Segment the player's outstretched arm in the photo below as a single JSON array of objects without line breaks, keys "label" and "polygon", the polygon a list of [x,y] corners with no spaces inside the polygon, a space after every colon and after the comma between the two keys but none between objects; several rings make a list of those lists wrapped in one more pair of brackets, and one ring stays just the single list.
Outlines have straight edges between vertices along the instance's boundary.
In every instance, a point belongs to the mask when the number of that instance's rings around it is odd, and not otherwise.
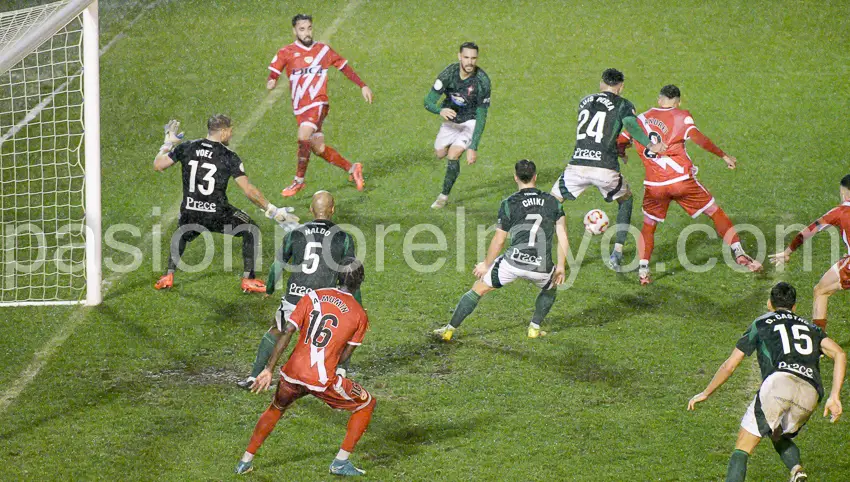
[{"label": "player's outstretched arm", "polygon": [[792,253],[809,239],[819,232],[819,228],[821,225],[821,218],[808,226],[797,234],[786,249],[780,252],[770,255],[769,258],[775,265],[779,266],[789,261]]},{"label": "player's outstretched arm", "polygon": [[497,229],[495,234],[489,246],[485,260],[477,264],[472,273],[479,279],[486,274],[489,268],[502,251],[509,232],[507,232],[501,229]]},{"label": "player's outstretched arm", "polygon": [[708,385],[703,391],[691,398],[688,404],[688,410],[695,410],[695,405],[707,399],[714,391],[725,383],[731,376],[746,356],[745,353],[736,347],[726,361],[721,365]]},{"label": "player's outstretched arm", "polygon": [[270,357],[266,366],[251,386],[252,393],[259,393],[266,390],[271,385],[272,377],[272,373],[281,355],[286,349],[291,339],[292,335],[296,330],[292,323],[287,323],[281,336],[278,340]]},{"label": "player's outstretched arm", "polygon": [[834,364],[832,386],[830,394],[825,406],[824,417],[830,415],[830,421],[833,423],[837,422],[843,411],[842,405],[840,399],[840,393],[843,383],[846,371],[846,363],[847,359],[846,354],[840,346],[830,338],[826,338],[821,341],[821,350],[830,358],[834,360]]},{"label": "player's outstretched arm", "polygon": [[638,123],[637,118],[631,114],[622,119],[623,125],[630,136],[630,137],[642,145],[647,146],[650,151],[654,153],[659,153],[663,152],[667,149],[667,145],[662,142],[653,143]]},{"label": "player's outstretched arm", "polygon": [[558,285],[562,284],[565,280],[566,255],[569,250],[569,243],[565,219],[567,218],[563,216],[558,219],[555,226],[558,242],[557,259],[557,263],[554,276],[555,284]]},{"label": "player's outstretched arm", "polygon": [[344,349],[340,357],[336,371],[336,374],[345,377],[347,374],[347,369],[351,357],[357,346],[353,345],[347,344]]},{"label": "player's outstretched arm", "polygon": [[164,127],[165,134],[164,143],[162,144],[154,161],[154,170],[160,172],[172,166],[175,162],[168,154],[174,146],[183,141],[184,133],[179,131],[180,126],[180,122],[176,120],[170,120]]},{"label": "player's outstretched arm", "polygon": [[234,180],[249,200],[263,211],[267,217],[280,223],[285,222],[298,222],[299,218],[291,214],[294,210],[293,208],[283,207],[279,208],[267,201],[261,192],[248,180],[247,176],[241,175]]}]

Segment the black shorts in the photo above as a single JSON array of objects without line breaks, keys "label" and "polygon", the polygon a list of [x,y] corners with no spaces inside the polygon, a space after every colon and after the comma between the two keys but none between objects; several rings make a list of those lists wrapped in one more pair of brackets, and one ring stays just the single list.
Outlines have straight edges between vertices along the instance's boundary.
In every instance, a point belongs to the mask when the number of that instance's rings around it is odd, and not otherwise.
[{"label": "black shorts", "polygon": [[229,234],[246,230],[249,225],[257,226],[247,213],[239,209],[233,207],[229,207],[217,213],[208,213],[186,210],[182,210],[179,219],[179,228],[187,228],[198,233],[204,230],[217,233]]}]

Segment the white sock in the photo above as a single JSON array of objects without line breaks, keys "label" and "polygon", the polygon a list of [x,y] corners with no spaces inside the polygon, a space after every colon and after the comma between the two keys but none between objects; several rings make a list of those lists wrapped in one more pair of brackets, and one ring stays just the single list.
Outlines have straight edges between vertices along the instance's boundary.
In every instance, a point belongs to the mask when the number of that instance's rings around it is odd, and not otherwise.
[{"label": "white sock", "polygon": [[639,259],[639,268],[647,268],[648,270],[648,260],[641,259],[640,261]]},{"label": "white sock", "polygon": [[337,460],[345,461],[349,459],[350,452],[340,449],[336,457]]},{"label": "white sock", "polygon": [[254,458],[254,454],[252,454],[246,451],[243,455],[241,459],[242,462],[251,462],[253,459]]},{"label": "white sock", "polygon": [[453,325],[449,324],[448,323],[445,327],[445,330],[450,331],[452,331],[456,329]]},{"label": "white sock", "polygon": [[351,168],[348,171],[349,174],[353,174],[355,170],[355,164],[357,163],[353,163]]},{"label": "white sock", "polygon": [[540,329],[540,325],[532,322],[529,325],[529,327],[534,329],[538,330]]},{"label": "white sock", "polygon": [[623,250],[623,244],[617,243],[615,243],[614,247],[614,251],[619,253],[622,254]]},{"label": "white sock", "polygon": [[295,176],[294,181],[298,183],[302,183],[304,182],[304,178],[302,177],[296,177]]},{"label": "white sock", "polygon": [[745,255],[745,252],[740,242],[735,242],[730,245],[731,248],[733,252],[736,257],[738,256]]}]

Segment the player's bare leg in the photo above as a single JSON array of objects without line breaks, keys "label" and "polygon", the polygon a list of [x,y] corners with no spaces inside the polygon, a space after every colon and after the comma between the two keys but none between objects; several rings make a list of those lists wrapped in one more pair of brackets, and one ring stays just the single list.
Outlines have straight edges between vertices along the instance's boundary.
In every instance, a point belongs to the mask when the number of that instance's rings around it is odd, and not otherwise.
[{"label": "player's bare leg", "polygon": [[298,136],[297,163],[296,174],[292,184],[286,188],[281,192],[281,196],[288,197],[294,196],[299,191],[305,187],[305,178],[309,161],[310,155],[312,151],[311,138],[316,131],[316,127],[313,124],[303,123],[298,127]]},{"label": "player's bare leg", "polygon": [[362,174],[362,164],[358,163],[353,164],[346,159],[333,148],[325,144],[324,140],[325,138],[323,132],[316,132],[312,134],[310,139],[312,152],[321,157],[329,163],[339,167],[349,173],[349,179],[355,182],[358,191],[364,190],[364,180]]},{"label": "player's bare leg", "polygon": [[376,405],[374,397],[366,407],[352,413],[348,422],[346,435],[339,451],[329,468],[329,472],[334,475],[353,476],[365,475],[365,471],[357,468],[350,462],[349,458],[359,440],[365,432],[369,424]]},{"label": "player's bare leg", "polygon": [[762,265],[751,257],[747,255],[742,246],[739,235],[737,233],[731,220],[726,214],[718,205],[714,204],[703,212],[710,217],[715,225],[715,228],[725,244],[729,245],[733,252],[737,264],[746,267],[752,272],[756,272],[761,271]]},{"label": "player's bare leg", "polygon": [[[451,147],[435,150],[438,159],[447,158],[447,167],[442,190],[435,201],[431,206],[432,209],[439,209],[444,208],[448,200],[448,197],[459,175],[460,169],[460,158],[465,150],[463,146],[452,145]],[[444,150],[446,154],[442,154]]]},{"label": "player's bare leg", "polygon": [[825,330],[827,323],[827,312],[828,298],[833,294],[841,289],[840,277],[836,265],[828,270],[814,288],[813,293],[813,306],[812,317],[815,324]]},{"label": "player's bare leg", "polygon": [[651,281],[651,277],[649,263],[654,246],[654,234],[657,227],[657,221],[644,215],[644,220],[638,245],[639,259],[639,280],[641,285],[648,285]]},{"label": "player's bare leg", "polygon": [[450,323],[441,328],[434,331],[434,335],[445,341],[451,341],[454,331],[460,326],[464,319],[470,315],[474,310],[482,297],[495,289],[489,286],[481,280],[477,280],[473,285],[471,289],[463,295],[455,309]]},{"label": "player's bare leg", "polygon": [[618,205],[618,211],[616,221],[616,231],[614,248],[609,259],[609,267],[616,272],[621,272],[621,268],[623,257],[623,246],[628,233],[628,228],[630,224],[633,205],[634,200],[631,192],[629,191],[621,197],[617,199]]},{"label": "player's bare leg", "polygon": [[748,459],[760,441],[760,437],[755,436],[743,428],[740,428],[735,448],[730,458],[727,473],[726,482],[743,482],[746,477],[747,465]]}]

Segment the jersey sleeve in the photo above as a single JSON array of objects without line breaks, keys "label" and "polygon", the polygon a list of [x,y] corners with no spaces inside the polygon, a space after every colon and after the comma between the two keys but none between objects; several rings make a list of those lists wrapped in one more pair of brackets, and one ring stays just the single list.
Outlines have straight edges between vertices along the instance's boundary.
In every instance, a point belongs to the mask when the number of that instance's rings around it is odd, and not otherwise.
[{"label": "jersey sleeve", "polygon": [[690,139],[691,134],[699,131],[698,127],[696,126],[695,121],[692,115],[689,111],[684,111],[685,117],[683,121],[685,131],[683,136],[685,140]]},{"label": "jersey sleeve", "polygon": [[816,221],[818,232],[830,226],[840,226],[840,214],[838,208],[833,208]]},{"label": "jersey sleeve", "polygon": [[508,200],[507,199],[502,201],[498,214],[497,222],[496,224],[497,228],[503,231],[510,231],[511,225],[510,216],[510,212]]},{"label": "jersey sleeve", "polygon": [[269,65],[268,70],[270,71],[269,76],[270,79],[278,79],[282,74],[286,64],[287,58],[287,54],[284,49],[280,49],[274,57]]},{"label": "jersey sleeve", "polygon": [[245,176],[246,174],[243,163],[238,155],[232,152],[227,164],[228,172],[229,176],[235,179],[242,176]]},{"label": "jersey sleeve", "polygon": [[347,233],[342,233],[344,234],[343,247],[343,258],[350,257],[356,257],[356,248],[354,238],[353,236]]},{"label": "jersey sleeve", "polygon": [[348,61],[340,55],[333,49],[328,45],[328,51],[325,56],[326,64],[328,66],[332,66],[340,70],[341,70],[347,65]]},{"label": "jersey sleeve", "polygon": [[622,120],[628,117],[636,117],[636,111],[634,106],[631,102],[626,99],[622,99],[623,101],[621,105],[618,113],[620,120]]},{"label": "jersey sleeve", "polygon": [[189,159],[189,154],[190,142],[184,142],[174,147],[168,154],[172,161],[177,162],[184,162]]},{"label": "jersey sleeve", "polygon": [[293,325],[298,331],[303,331],[308,328],[309,314],[313,307],[311,298],[307,294],[300,299],[295,308],[288,318],[287,321]]},{"label": "jersey sleeve", "polygon": [[359,322],[358,327],[356,331],[352,337],[346,344],[358,346],[361,345],[365,337],[366,331],[367,333],[369,323],[368,321],[368,317],[364,310],[361,309],[359,315]]},{"label": "jersey sleeve", "polygon": [[736,347],[748,356],[754,352],[758,343],[758,331],[756,326],[756,322],[753,322],[737,342]]},{"label": "jersey sleeve", "polygon": [[561,218],[565,216],[562,204],[557,201],[553,196],[549,200],[551,205],[552,213],[552,220],[556,222]]},{"label": "jersey sleeve", "polygon": [[479,78],[479,85],[477,103],[478,101],[478,107],[488,108],[490,106],[491,88],[491,83],[488,75],[482,72]]}]

